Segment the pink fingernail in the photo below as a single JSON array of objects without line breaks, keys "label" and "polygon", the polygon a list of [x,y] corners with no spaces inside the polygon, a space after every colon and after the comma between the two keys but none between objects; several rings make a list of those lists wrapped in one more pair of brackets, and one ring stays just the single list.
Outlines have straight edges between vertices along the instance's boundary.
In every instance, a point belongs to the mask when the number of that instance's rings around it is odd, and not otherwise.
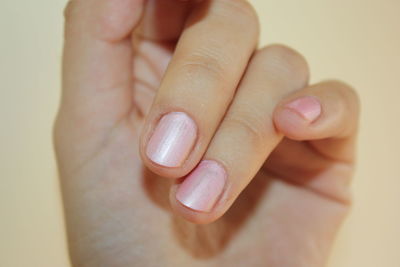
[{"label": "pink fingernail", "polygon": [[195,122],[186,114],[182,112],[173,112],[163,116],[156,127],[152,136],[147,145],[146,154],[152,161],[160,165],[168,167],[178,167],[182,165],[188,156],[196,140],[197,130]]},{"label": "pink fingernail", "polygon": [[285,107],[290,109],[294,111],[304,118],[305,119],[310,122],[312,122],[318,118],[320,116],[321,112],[321,105],[319,101],[316,97],[309,96],[305,96],[297,99],[287,104],[286,105]]},{"label": "pink fingernail", "polygon": [[187,207],[194,210],[204,212],[210,212],[218,200],[224,189],[227,177],[225,169],[215,161],[208,160],[204,160],[197,166],[195,170],[186,177],[184,181],[179,187],[176,196],[177,200]]}]

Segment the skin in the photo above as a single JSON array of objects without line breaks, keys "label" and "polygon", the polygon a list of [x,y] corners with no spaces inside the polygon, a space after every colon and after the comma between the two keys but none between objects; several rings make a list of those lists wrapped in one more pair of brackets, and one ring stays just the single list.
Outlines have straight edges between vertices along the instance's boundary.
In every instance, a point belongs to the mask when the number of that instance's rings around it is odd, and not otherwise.
[{"label": "skin", "polygon": [[[327,260],[334,237],[350,206],[349,184],[354,168],[354,148],[358,117],[358,98],[353,89],[340,81],[326,81],[312,85],[308,84],[309,71],[305,59],[292,49],[281,45],[271,45],[258,50],[257,43],[259,26],[256,13],[245,0],[184,1],[170,0],[144,2],[139,0],[72,0],[66,8],[66,20],[62,99],[54,130],[54,140],[62,188],[71,261],[77,266],[323,266]],[[144,152],[153,129],[162,115],[174,111],[185,111],[196,122],[198,137],[187,160],[178,168],[166,168],[151,161]],[[202,159],[217,160],[227,172],[227,183],[222,196],[210,212],[199,212],[182,205],[174,195],[187,174],[193,170]],[[301,97],[311,97],[320,103],[322,113],[312,122],[286,105]]]}]

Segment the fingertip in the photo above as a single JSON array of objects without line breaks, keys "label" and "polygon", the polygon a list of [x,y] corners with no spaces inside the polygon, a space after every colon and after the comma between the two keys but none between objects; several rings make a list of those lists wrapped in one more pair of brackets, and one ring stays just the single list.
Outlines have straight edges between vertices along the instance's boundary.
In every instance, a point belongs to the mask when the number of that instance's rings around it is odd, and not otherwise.
[{"label": "fingertip", "polygon": [[149,169],[152,172],[164,178],[169,179],[178,179],[185,175],[190,171],[185,168],[179,167],[168,167],[161,165],[158,163],[151,160],[147,154],[145,145],[141,145],[139,151],[142,161],[145,167]]},{"label": "fingertip", "polygon": [[293,111],[289,109],[282,109],[278,111],[277,111],[274,116],[274,123],[276,128],[278,132],[282,133],[285,136],[291,139],[296,140],[300,140],[302,135],[303,130],[307,123],[304,121],[302,117]]},{"label": "fingertip", "polygon": [[304,96],[294,100],[289,102],[290,103],[285,104],[284,108],[292,111],[299,115],[306,121],[311,124],[314,121],[321,115],[322,109],[320,101],[314,96]]},{"label": "fingertip", "polygon": [[196,148],[196,144],[198,140],[198,130],[197,123],[187,113],[180,111],[174,111],[163,114],[159,118],[147,117],[149,122],[142,132],[140,143],[140,154],[145,165],[154,172],[164,177],[173,178],[178,178],[184,176],[191,170],[193,162],[192,156],[193,152]]},{"label": "fingertip", "polygon": [[203,225],[212,223],[216,221],[220,216],[217,215],[213,212],[203,212],[196,210],[194,210],[186,206],[180,202],[177,198],[177,192],[179,188],[180,184],[176,184],[172,186],[171,185],[170,193],[169,198],[170,196],[170,200],[171,208],[174,214],[181,217],[187,221],[196,224]]},{"label": "fingertip", "polygon": [[217,162],[212,160],[204,160],[188,175],[171,187],[170,201],[174,211],[189,221],[198,224],[205,224],[210,223],[218,219],[225,211],[220,209],[224,207],[224,197],[228,184],[227,174],[223,166]]},{"label": "fingertip", "polygon": [[303,96],[285,103],[279,107],[274,114],[274,124],[278,131],[282,133],[289,138],[295,140],[302,140],[309,137],[310,128],[312,128],[312,125],[321,117],[322,111],[322,106],[319,99],[314,96]]}]

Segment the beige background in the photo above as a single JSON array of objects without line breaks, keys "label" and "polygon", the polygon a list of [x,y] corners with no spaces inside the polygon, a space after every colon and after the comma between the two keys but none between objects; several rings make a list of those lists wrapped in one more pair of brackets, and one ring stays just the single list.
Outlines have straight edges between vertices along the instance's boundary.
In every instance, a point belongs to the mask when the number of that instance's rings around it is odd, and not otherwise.
[{"label": "beige background", "polygon": [[[303,53],[310,63],[313,81],[328,78],[340,78],[354,85],[359,91],[363,106],[359,147],[359,165],[354,184],[355,205],[351,214],[341,231],[331,258],[330,266],[400,267],[399,245],[400,231],[400,163],[399,159],[400,143],[400,89],[399,85],[400,69],[400,0],[252,0],[262,19],[262,43],[278,42],[288,44]],[[0,7],[0,217],[0,267],[68,267],[61,206],[51,143],[51,126],[57,106],[60,91],[59,70],[62,39],[62,10],[66,0],[17,1],[13,0],[0,0]]]}]

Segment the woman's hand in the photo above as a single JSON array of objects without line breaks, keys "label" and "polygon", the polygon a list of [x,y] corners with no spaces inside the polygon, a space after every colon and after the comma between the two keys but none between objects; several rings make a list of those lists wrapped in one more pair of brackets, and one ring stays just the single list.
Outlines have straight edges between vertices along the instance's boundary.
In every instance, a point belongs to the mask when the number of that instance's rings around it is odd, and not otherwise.
[{"label": "woman's hand", "polygon": [[353,172],[355,134],[357,129],[358,101],[355,92],[342,82],[330,81],[309,85],[307,64],[303,57],[291,49],[278,44],[257,49],[259,26],[256,14],[248,2],[241,0],[182,1],[176,0],[87,0],[72,0],[66,10],[66,20],[62,102],[55,126],[55,144],[63,192],[71,257],[76,266],[304,266],[322,266],[326,260],[334,236],[349,207],[348,185]]}]

